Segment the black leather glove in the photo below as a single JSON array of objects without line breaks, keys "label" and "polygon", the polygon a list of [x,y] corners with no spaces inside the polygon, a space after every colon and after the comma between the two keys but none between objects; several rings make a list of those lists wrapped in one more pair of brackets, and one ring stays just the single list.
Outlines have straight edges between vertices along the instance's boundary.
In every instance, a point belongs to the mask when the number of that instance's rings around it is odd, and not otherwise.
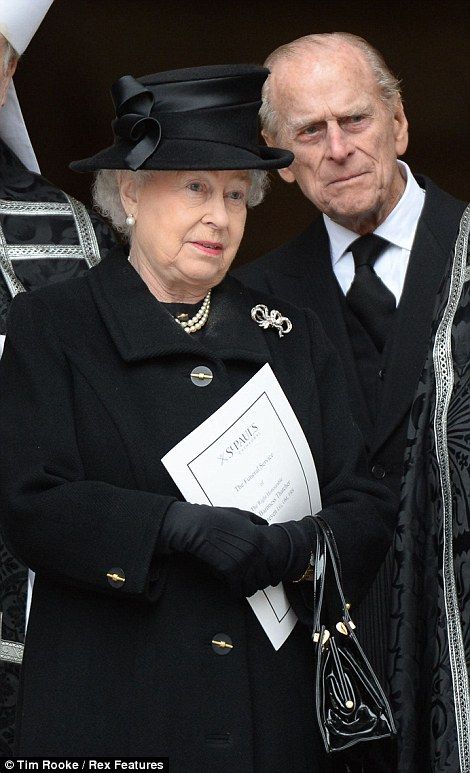
[{"label": "black leather glove", "polygon": [[280,525],[268,526],[265,520],[250,512],[229,508],[213,507],[182,502],[174,502],[166,513],[158,541],[158,551],[188,552],[208,564],[217,575],[224,577],[233,592],[238,595],[250,596],[258,590],[271,585],[277,585],[281,580],[297,579],[307,567],[311,549],[307,530],[295,521]]}]

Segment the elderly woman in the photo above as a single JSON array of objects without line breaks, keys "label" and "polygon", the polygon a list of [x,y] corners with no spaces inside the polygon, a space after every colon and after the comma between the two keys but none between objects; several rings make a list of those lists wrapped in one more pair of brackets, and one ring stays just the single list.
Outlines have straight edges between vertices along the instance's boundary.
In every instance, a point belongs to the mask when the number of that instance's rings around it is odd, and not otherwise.
[{"label": "elderly woman", "polygon": [[[354,603],[374,574],[391,539],[393,511],[382,488],[362,477],[362,445],[350,416],[336,356],[314,315],[284,304],[277,305],[292,323],[292,332],[281,338],[274,329],[262,330],[252,318],[251,309],[261,302],[272,308],[276,302],[225,277],[243,236],[247,206],[261,201],[266,170],[289,165],[292,156],[285,151],[257,146],[257,117],[261,87],[269,71],[255,66],[224,66],[166,72],[136,80],[127,75],[115,85],[115,145],[73,166],[80,170],[101,170],[96,183],[97,201],[129,235],[129,252],[119,249],[82,278],[14,299],[1,373],[2,402],[0,407],[2,520],[9,545],[37,574],[24,658],[17,747],[18,755],[169,756],[173,771],[323,771],[328,769],[315,723],[312,647],[308,625],[312,583],[306,582],[312,546],[311,518],[270,526],[250,512],[185,503],[161,462],[164,454],[231,397],[266,363],[270,363],[301,423],[315,460],[323,497],[322,517],[331,525],[342,558],[344,583]],[[245,599],[257,590],[282,581],[301,620],[279,651],[275,651]],[[199,389],[189,376],[201,365],[214,375]]]}]

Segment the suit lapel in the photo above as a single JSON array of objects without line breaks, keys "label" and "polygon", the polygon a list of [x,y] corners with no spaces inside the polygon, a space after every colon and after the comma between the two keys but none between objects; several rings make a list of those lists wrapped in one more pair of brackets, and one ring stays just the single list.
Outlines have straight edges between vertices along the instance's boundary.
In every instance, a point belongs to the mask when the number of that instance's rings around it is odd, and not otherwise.
[{"label": "suit lapel", "polygon": [[289,261],[283,261],[281,271],[275,267],[268,271],[270,291],[278,297],[285,298],[298,306],[313,309],[320,319],[327,334],[340,356],[348,381],[352,411],[357,421],[364,430],[370,425],[370,417],[361,387],[342,308],[344,300],[332,268],[328,235],[324,225],[323,218],[319,217],[308,229],[293,241],[290,250]]},{"label": "suit lapel", "polygon": [[427,351],[431,323],[436,297],[450,254],[458,219],[455,212],[450,215],[440,198],[441,192],[426,179],[421,179],[420,184],[426,187],[426,198],[411,252],[404,288],[397,312],[392,343],[386,368],[387,372],[374,442],[373,453],[379,449],[410,409]]}]

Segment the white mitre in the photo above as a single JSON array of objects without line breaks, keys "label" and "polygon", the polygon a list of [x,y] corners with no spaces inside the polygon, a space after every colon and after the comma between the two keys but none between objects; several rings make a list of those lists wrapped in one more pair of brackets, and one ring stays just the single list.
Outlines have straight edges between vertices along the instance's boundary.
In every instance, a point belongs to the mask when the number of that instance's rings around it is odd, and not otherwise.
[{"label": "white mitre", "polygon": [[[52,4],[53,0],[0,0],[0,32],[20,55],[23,54],[46,14]],[[14,87],[11,81],[5,106],[0,110],[0,137],[19,158],[26,167],[32,171],[39,172],[39,168],[23,118]]]}]

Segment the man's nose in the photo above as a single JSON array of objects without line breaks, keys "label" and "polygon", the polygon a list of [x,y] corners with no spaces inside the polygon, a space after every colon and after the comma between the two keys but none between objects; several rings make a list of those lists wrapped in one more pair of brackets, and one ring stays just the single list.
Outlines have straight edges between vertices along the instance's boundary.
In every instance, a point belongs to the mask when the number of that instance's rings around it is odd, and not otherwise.
[{"label": "man's nose", "polygon": [[354,151],[354,147],[349,136],[339,124],[332,124],[327,126],[326,141],[328,158],[338,163],[344,162]]}]

